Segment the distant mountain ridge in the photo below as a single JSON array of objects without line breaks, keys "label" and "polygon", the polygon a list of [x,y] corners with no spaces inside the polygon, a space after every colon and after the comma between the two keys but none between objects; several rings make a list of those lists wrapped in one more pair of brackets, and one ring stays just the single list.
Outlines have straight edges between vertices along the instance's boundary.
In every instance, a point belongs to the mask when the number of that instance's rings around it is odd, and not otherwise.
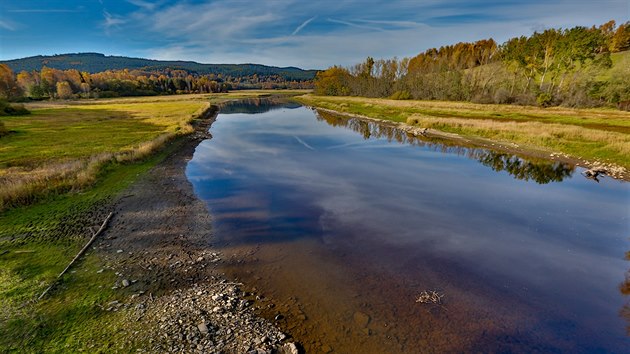
[{"label": "distant mountain ridge", "polygon": [[74,69],[91,73],[102,72],[108,70],[137,69],[150,70],[162,70],[167,69],[184,70],[192,74],[204,75],[209,74],[220,74],[225,76],[240,77],[255,75],[263,76],[278,75],[289,81],[299,81],[312,80],[318,70],[305,70],[295,67],[277,67],[258,64],[204,64],[191,61],[168,61],[118,56],[109,56],[99,53],[70,53],[48,56],[41,55],[5,61],[0,62],[7,65],[16,73],[23,71],[40,70],[44,66],[61,70]]}]

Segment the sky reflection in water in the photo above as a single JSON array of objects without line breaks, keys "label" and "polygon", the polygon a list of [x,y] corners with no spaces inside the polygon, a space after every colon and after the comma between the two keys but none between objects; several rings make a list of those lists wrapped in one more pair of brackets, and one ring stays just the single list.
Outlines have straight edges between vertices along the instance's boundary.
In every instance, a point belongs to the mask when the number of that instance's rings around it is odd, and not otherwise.
[{"label": "sky reflection in water", "polygon": [[391,259],[377,254],[366,255],[385,270],[414,259],[400,258],[426,256],[454,263],[495,287],[512,292],[522,300],[534,303],[540,311],[548,311],[559,319],[594,335],[583,339],[585,347],[617,350],[628,344],[624,320],[618,315],[625,301],[618,287],[629,267],[623,256],[630,249],[629,236],[630,185],[607,178],[597,184],[582,177],[573,166],[535,161],[486,150],[417,141],[393,129],[357,120],[317,114],[307,108],[291,106],[278,106],[268,113],[259,101],[258,108],[248,110],[258,114],[232,113],[249,111],[238,105],[224,108],[211,129],[213,139],[202,142],[188,166],[187,174],[197,194],[210,205],[219,242],[236,243],[283,242],[305,238],[318,238],[328,248],[360,252],[357,244],[394,247],[406,250]]}]

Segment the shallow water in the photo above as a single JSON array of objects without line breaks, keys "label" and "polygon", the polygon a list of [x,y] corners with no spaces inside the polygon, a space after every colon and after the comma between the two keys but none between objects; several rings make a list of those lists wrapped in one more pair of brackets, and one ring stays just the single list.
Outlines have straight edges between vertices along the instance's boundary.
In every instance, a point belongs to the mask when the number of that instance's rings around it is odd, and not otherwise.
[{"label": "shallow water", "polygon": [[[498,152],[454,145],[446,141],[424,141],[409,137],[391,127],[318,113],[295,105],[276,105],[254,100],[246,105],[225,106],[210,129],[213,138],[200,144],[186,171],[199,197],[206,201],[213,216],[217,245],[226,254],[224,269],[263,296],[261,314],[273,319],[311,352],[367,353],[372,352],[523,351],[622,352],[630,348],[628,299],[630,234],[630,184],[606,178],[597,183],[580,176],[580,168],[556,162],[533,160]],[[417,296],[427,289],[444,295],[440,305],[416,303]]]}]

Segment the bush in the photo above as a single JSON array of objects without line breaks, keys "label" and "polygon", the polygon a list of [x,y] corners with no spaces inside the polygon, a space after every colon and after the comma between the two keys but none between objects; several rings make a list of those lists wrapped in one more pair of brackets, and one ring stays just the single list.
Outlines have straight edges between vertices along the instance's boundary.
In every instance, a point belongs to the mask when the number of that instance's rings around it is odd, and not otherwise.
[{"label": "bush", "polygon": [[397,91],[389,97],[391,98],[389,99],[398,100],[407,100],[411,99],[411,95],[408,91],[404,90],[400,91]]},{"label": "bush", "polygon": [[118,92],[112,91],[107,91],[107,90],[105,91],[95,92],[94,95],[97,98],[115,98],[120,96]]},{"label": "bush", "polygon": [[29,111],[25,108],[23,104],[11,104],[3,100],[0,100],[0,115],[4,116],[13,115],[23,115],[30,114],[30,111]]},{"label": "bush", "polygon": [[8,131],[5,126],[3,122],[0,121],[0,137],[2,137],[2,136],[7,134],[8,132]]},{"label": "bush", "polygon": [[514,97],[510,95],[510,92],[506,89],[502,87],[499,87],[495,92],[493,96],[493,102],[499,104],[509,104],[514,103],[515,99]]},{"label": "bush", "polygon": [[536,99],[537,104],[541,107],[550,107],[553,102],[553,98],[551,94],[542,92],[544,93],[539,93]]}]

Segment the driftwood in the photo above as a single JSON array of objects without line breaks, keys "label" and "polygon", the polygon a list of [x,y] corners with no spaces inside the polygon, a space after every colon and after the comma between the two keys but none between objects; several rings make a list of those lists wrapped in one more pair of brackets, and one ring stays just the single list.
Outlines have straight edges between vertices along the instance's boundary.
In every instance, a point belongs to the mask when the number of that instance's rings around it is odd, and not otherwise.
[{"label": "driftwood", "polygon": [[92,237],[87,243],[67,266],[57,277],[49,287],[38,297],[38,301],[42,299],[56,284],[59,280],[71,267],[87,250],[90,246],[95,240],[102,232],[106,228],[109,221],[113,215],[113,212],[111,212],[104,221],[98,231],[94,233]]}]

